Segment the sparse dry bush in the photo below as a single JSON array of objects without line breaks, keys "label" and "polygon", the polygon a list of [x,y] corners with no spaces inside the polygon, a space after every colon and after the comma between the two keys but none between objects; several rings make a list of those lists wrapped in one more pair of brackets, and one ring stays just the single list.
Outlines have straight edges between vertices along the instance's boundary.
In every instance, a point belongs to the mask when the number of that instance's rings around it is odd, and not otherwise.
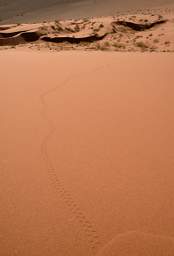
[{"label": "sparse dry bush", "polygon": [[170,43],[170,41],[165,41],[164,43],[165,45],[169,45]]},{"label": "sparse dry bush", "polygon": [[148,49],[148,45],[144,42],[142,41],[138,41],[140,42],[136,42],[135,45],[136,46],[142,49],[143,50],[147,50]]},{"label": "sparse dry bush", "polygon": [[125,49],[126,47],[123,43],[115,42],[112,44],[115,48],[120,48]]},{"label": "sparse dry bush", "polygon": [[153,42],[155,43],[159,43],[159,39],[154,39]]}]

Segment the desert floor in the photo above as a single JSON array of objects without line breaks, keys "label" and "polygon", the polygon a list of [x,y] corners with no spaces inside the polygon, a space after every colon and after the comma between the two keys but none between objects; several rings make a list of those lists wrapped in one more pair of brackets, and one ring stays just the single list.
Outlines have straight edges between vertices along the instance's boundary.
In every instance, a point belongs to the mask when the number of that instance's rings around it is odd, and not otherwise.
[{"label": "desert floor", "polygon": [[0,50],[1,71],[0,96],[0,116],[1,120],[0,137],[0,256],[51,256],[55,255],[64,256],[165,256],[174,256],[174,251],[174,170],[174,103],[173,99],[174,91],[174,78],[173,71],[174,55],[170,53],[130,53],[65,51],[59,52],[38,52],[22,49]]}]

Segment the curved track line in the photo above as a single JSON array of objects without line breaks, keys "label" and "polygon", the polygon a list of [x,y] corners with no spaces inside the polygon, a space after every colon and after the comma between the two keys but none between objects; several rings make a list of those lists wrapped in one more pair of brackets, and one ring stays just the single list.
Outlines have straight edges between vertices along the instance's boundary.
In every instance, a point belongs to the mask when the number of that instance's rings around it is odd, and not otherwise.
[{"label": "curved track line", "polygon": [[[73,198],[70,191],[67,190],[65,185],[64,185],[62,180],[57,176],[56,170],[53,163],[49,157],[47,146],[49,141],[54,134],[56,130],[56,126],[54,124],[53,120],[49,118],[48,114],[46,112],[47,107],[46,98],[47,98],[49,94],[51,94],[55,92],[59,89],[68,85],[68,84],[72,78],[72,77],[69,77],[65,79],[65,80],[62,84],[54,87],[46,91],[40,95],[40,99],[42,106],[42,115],[47,122],[50,127],[50,130],[46,137],[44,138],[42,143],[41,148],[42,155],[46,164],[48,173],[52,184],[55,188],[57,192],[60,196],[67,207],[71,213],[79,223],[88,243],[89,246],[93,253],[94,254],[96,253],[100,243],[99,240],[100,240],[96,230],[93,224],[92,223],[85,215]],[[103,65],[103,66],[95,68],[94,70],[80,74],[73,75],[73,77],[78,77],[79,76],[88,73],[94,72],[103,67],[105,67],[105,65]]]}]

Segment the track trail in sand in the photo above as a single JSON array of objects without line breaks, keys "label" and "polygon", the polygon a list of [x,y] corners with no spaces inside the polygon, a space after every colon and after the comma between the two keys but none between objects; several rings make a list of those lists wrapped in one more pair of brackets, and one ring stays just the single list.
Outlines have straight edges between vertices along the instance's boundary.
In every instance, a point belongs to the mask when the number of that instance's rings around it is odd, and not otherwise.
[{"label": "track trail in sand", "polygon": [[[49,95],[54,93],[58,90],[63,87],[68,86],[73,76],[70,76],[65,79],[63,83],[46,91],[40,95],[40,101],[42,105],[42,115],[50,127],[47,136],[43,140],[41,147],[42,156],[43,156],[51,183],[54,187],[56,191],[59,195],[63,202],[69,210],[70,212],[75,218],[79,224],[80,228],[84,234],[87,241],[88,245],[91,250],[93,256],[96,253],[100,244],[100,238],[98,234],[92,221],[85,214],[80,208],[80,207],[76,201],[73,197],[70,190],[66,186],[62,180],[58,175],[58,171],[55,169],[53,161],[50,159],[49,154],[47,147],[50,140],[53,136],[56,130],[56,127],[53,120],[49,116],[47,112],[47,99]],[[84,73],[92,73],[99,69],[101,69],[106,65],[98,67],[90,71]],[[74,74],[72,79],[81,76],[85,74]]]}]

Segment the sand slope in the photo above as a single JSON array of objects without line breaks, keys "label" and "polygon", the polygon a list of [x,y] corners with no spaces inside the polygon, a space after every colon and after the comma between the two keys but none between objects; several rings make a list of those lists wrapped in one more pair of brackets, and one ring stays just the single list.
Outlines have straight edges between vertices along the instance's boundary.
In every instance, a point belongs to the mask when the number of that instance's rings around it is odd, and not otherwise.
[{"label": "sand slope", "polygon": [[132,231],[133,232],[128,232],[121,234],[117,236],[107,244],[106,245],[97,255],[104,256],[108,255],[109,256],[115,255],[124,256],[132,256],[147,255],[160,256],[167,255],[172,256],[174,251],[174,239],[170,237],[165,237],[156,235],[152,235],[147,233]]},{"label": "sand slope", "polygon": [[174,129],[173,96],[173,70],[174,56],[170,54],[137,54],[64,52],[58,53],[38,53],[12,50],[0,52],[1,67],[0,106],[1,127],[0,132],[0,254],[4,256],[12,255],[25,256],[80,255],[89,256],[93,255],[150,256],[174,255],[174,238],[173,222],[174,208],[173,165]]}]

